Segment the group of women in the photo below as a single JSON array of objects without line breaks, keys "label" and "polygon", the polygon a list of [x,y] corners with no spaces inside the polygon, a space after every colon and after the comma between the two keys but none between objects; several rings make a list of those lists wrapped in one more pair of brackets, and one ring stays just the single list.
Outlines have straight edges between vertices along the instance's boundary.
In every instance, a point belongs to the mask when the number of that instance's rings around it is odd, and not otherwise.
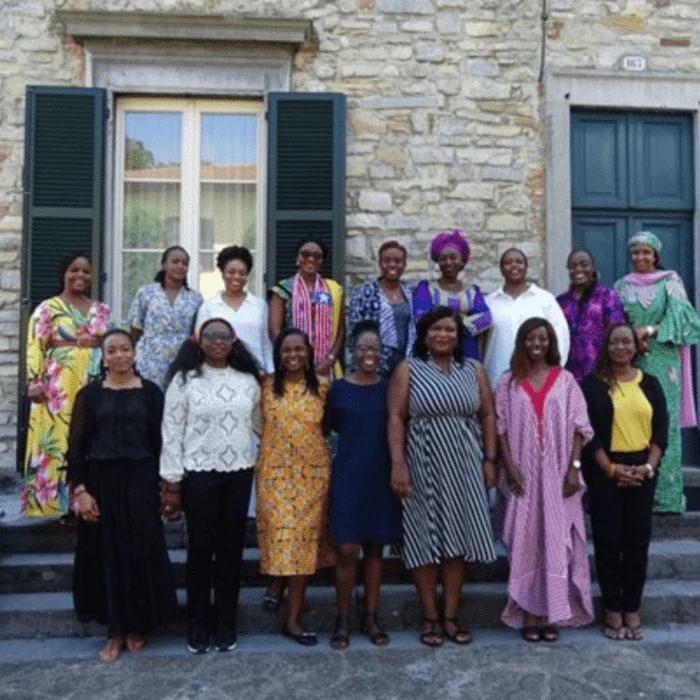
[{"label": "group of women", "polygon": [[[679,428],[694,421],[688,346],[700,342],[700,319],[687,299],[679,275],[659,268],[660,240],[646,231],[629,241],[633,272],[608,290],[598,282],[591,253],[575,250],[567,260],[572,286],[557,299],[527,279],[527,256],[510,248],[500,258],[504,286],[488,296],[459,278],[471,255],[466,237],[455,231],[436,235],[429,252],[441,275],[411,288],[402,281],[407,250],[392,240],[379,248],[380,277],[354,289],[346,322],[342,287],[319,273],[327,251],[319,241],[303,240],[297,250],[297,274],[271,288],[268,304],[245,289],[253,263],[249,250],[233,245],[217,255],[225,290],[205,302],[187,286],[188,253],[178,246],[165,251],[156,281],[137,291],[127,329],[107,329],[109,309],[89,299],[90,265],[85,256],[72,255],[61,269],[61,293],[40,305],[30,319],[28,350],[31,410],[23,507],[27,515],[63,515],[70,504],[80,519],[73,594],[79,618],[105,621],[109,636],[100,658],[112,662],[124,647],[136,652],[148,631],[172,618],[175,599],[161,521],[186,513],[189,538],[186,570],[188,647],[193,654],[236,645],[236,614],[248,510],[254,481],[260,570],[277,582],[266,594],[266,606],[276,610],[289,588],[282,633],[304,646],[318,643],[302,622],[305,586],[319,567],[336,566],[337,618],[330,645],[339,650],[350,645],[350,608],[360,550],[364,558],[365,593],[361,629],[375,645],[390,642],[378,619],[383,545],[401,542],[404,561],[413,575],[423,613],[419,640],[429,646],[470,643],[471,633],[457,618],[466,562],[493,562],[495,550],[486,489],[498,485],[507,500],[502,538],[508,547],[511,566],[504,620],[530,642],[557,640],[560,628],[588,624],[593,618],[582,495],[588,487],[597,570],[605,607],[605,633],[613,639],[641,639],[640,610],[653,512],[683,511]],[[341,376],[347,329],[348,372]],[[437,582],[443,589],[442,611],[438,605]]]}]

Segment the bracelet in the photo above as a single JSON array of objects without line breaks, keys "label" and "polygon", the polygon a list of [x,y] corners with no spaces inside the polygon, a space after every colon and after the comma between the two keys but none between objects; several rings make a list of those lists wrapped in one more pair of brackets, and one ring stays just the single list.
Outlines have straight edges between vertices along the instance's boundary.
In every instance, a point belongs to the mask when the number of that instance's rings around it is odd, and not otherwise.
[{"label": "bracelet", "polygon": [[647,325],[646,330],[647,336],[652,337],[656,336],[656,331],[653,325]]},{"label": "bracelet", "polygon": [[648,480],[653,478],[655,474],[655,470],[650,463],[647,463],[643,465],[647,472],[647,476]]}]

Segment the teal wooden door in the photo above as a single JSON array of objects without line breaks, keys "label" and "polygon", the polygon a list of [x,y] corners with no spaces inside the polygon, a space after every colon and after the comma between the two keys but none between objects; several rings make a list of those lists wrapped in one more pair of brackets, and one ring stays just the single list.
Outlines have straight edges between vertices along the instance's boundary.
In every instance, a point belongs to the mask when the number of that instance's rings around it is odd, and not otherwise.
[{"label": "teal wooden door", "polygon": [[[572,191],[572,242],[575,247],[587,248],[595,256],[601,282],[609,287],[631,269],[626,248],[626,240],[639,230],[650,230],[662,239],[661,263],[665,268],[677,270],[683,279],[691,299],[695,302],[693,226],[694,199],[693,142],[692,119],[691,115],[572,111],[571,133]],[[700,464],[700,432],[686,429],[684,436],[684,459],[686,463]]]}]

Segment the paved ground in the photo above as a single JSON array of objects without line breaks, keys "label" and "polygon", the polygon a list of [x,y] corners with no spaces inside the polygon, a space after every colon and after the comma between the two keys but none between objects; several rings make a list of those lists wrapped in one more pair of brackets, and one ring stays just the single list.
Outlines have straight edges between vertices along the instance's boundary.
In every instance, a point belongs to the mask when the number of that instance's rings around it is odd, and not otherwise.
[{"label": "paved ground", "polygon": [[182,639],[158,638],[138,656],[127,655],[109,667],[93,660],[102,640],[95,639],[0,641],[0,699],[16,700],[145,698],[152,700],[228,699],[282,700],[420,700],[424,698],[518,700],[697,700],[700,696],[700,627],[677,627],[649,631],[644,643],[606,642],[595,629],[565,634],[557,645],[525,645],[507,630],[479,630],[477,641],[468,650],[446,645],[436,652],[419,646],[412,633],[395,633],[390,649],[376,650],[355,636],[351,649],[343,653],[329,651],[326,638],[315,649],[302,650],[287,640],[272,636],[244,637],[234,652],[194,657],[185,654]]}]

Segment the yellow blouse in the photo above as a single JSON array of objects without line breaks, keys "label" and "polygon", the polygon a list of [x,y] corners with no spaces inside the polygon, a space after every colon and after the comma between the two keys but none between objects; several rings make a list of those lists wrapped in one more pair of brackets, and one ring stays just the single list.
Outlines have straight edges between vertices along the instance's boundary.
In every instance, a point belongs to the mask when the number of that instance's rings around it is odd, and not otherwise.
[{"label": "yellow blouse", "polygon": [[617,382],[611,385],[609,392],[613,406],[613,416],[611,446],[611,452],[637,452],[649,449],[652,433],[652,407],[646,396],[640,387],[642,372],[638,370],[636,377],[628,382]]}]

